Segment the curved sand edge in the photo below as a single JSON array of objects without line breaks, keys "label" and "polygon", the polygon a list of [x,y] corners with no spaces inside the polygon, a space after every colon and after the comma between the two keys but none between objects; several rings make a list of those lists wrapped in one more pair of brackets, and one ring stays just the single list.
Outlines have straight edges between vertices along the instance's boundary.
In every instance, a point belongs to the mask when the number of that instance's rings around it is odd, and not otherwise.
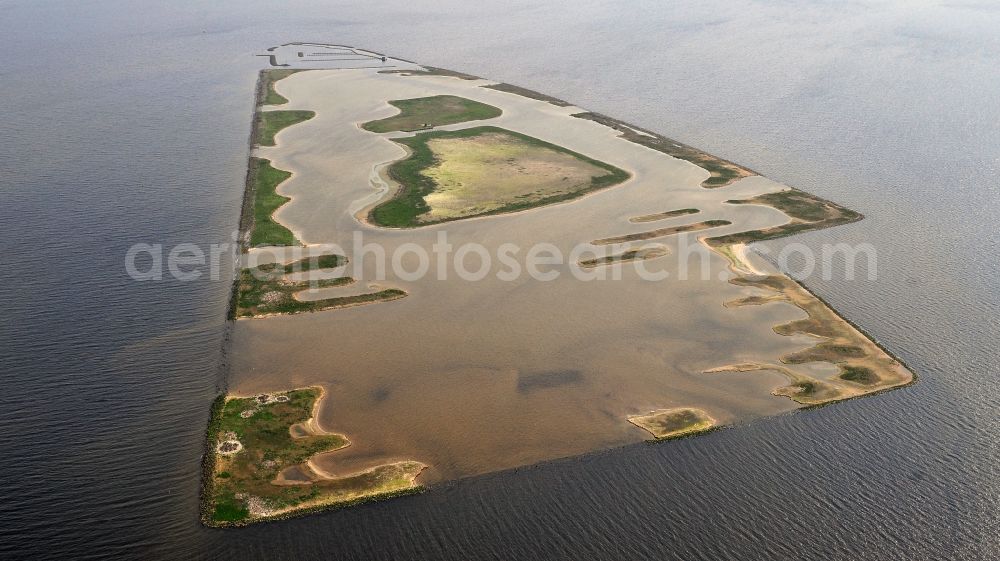
[{"label": "curved sand edge", "polygon": [[[865,333],[800,283],[784,275],[770,275],[754,268],[747,258],[745,244],[716,246],[704,244],[728,260],[732,272],[738,276],[730,280],[731,284],[762,289],[770,294],[763,296],[750,296],[724,303],[727,308],[783,302],[796,306],[806,313],[807,318],[773,326],[774,333],[785,336],[806,335],[818,341],[815,345],[781,356],[780,363],[752,362],[728,365],[707,369],[703,373],[721,373],[771,371],[784,375],[789,381],[788,385],[772,389],[772,395],[787,397],[805,406],[817,406],[882,392],[908,385],[915,381],[915,375],[897,359]],[[790,366],[809,363],[825,363],[838,367],[838,374],[821,379],[797,371]]]}]

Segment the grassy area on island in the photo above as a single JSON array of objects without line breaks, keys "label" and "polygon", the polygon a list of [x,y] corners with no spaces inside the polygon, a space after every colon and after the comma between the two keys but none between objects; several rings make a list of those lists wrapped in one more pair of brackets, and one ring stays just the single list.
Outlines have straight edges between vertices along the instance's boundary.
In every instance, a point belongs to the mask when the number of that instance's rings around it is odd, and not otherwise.
[{"label": "grassy area on island", "polygon": [[745,177],[756,175],[753,171],[663,136],[598,113],[585,112],[572,115],[575,117],[594,121],[616,130],[621,133],[620,137],[629,141],[689,162],[701,167],[710,173],[710,177],[701,183],[702,187],[709,188],[716,188],[723,187]]},{"label": "grassy area on island", "polygon": [[293,125],[309,120],[315,116],[315,112],[303,110],[275,110],[271,111],[257,111],[256,136],[256,144],[260,146],[275,146],[274,138],[276,134],[282,130]]},{"label": "grassy area on island", "polygon": [[502,83],[484,85],[481,87],[514,94],[528,98],[547,102],[553,105],[564,107],[572,105],[568,102],[533,90],[510,84]]},{"label": "grassy area on island", "polygon": [[257,266],[258,270],[267,272],[280,271],[285,274],[325,269],[333,269],[341,266],[347,263],[346,257],[336,254],[325,254],[321,255],[315,255],[294,261],[288,264],[270,263]]},{"label": "grassy area on island", "polygon": [[386,118],[367,122],[361,125],[365,130],[378,133],[400,131],[407,132],[470,121],[490,119],[501,115],[502,111],[497,107],[453,95],[439,95],[420,98],[388,101],[389,104],[399,109],[399,114]]},{"label": "grassy area on island", "polygon": [[355,282],[351,277],[294,281],[287,279],[288,273],[312,269],[311,265],[302,265],[312,259],[306,259],[287,265],[264,265],[253,268],[241,269],[237,287],[235,317],[253,317],[265,315],[279,315],[313,312],[397,299],[408,295],[405,291],[397,289],[386,289],[370,293],[305,301],[298,299],[297,294],[312,288],[318,289],[344,286]]},{"label": "grassy area on island", "polygon": [[[850,344],[840,344],[825,342],[809,348],[786,355],[782,357],[782,361],[787,364],[801,364],[811,362],[827,362],[836,363],[849,359],[862,358],[866,355],[864,349],[858,346]],[[778,301],[779,297],[769,301]]]},{"label": "grassy area on island", "polygon": [[369,213],[369,221],[381,226],[406,228],[478,216],[512,212],[572,199],[593,191],[621,183],[630,177],[628,173],[611,165],[526,135],[491,126],[482,126],[452,131],[431,131],[393,140],[410,148],[410,156],[389,166],[388,175],[401,186],[390,199],[375,206]]},{"label": "grassy area on island", "polygon": [[303,71],[303,69],[266,69],[261,72],[261,92],[260,103],[264,105],[282,105],[288,102],[288,99],[276,92],[274,87],[276,82],[295,73]]},{"label": "grassy area on island", "polygon": [[879,378],[871,368],[861,366],[845,365],[841,365],[839,377],[844,380],[865,385],[872,385],[879,383]]},{"label": "grassy area on island", "polygon": [[335,476],[318,471],[310,461],[318,454],[339,450],[351,444],[345,435],[324,432],[315,421],[315,412],[323,391],[318,388],[304,388],[284,392],[247,397],[220,397],[214,405],[207,433],[209,451],[204,469],[202,519],[208,526],[235,526],[420,490],[414,479],[426,466],[418,462],[406,461],[381,465],[358,473]]},{"label": "grassy area on island", "polygon": [[688,436],[706,431],[715,426],[715,420],[702,410],[693,408],[674,408],[653,411],[647,414],[627,417],[629,422],[647,431],[657,440],[664,440]]},{"label": "grassy area on island", "polygon": [[651,214],[633,217],[629,219],[630,222],[635,223],[644,223],[658,221],[681,216],[699,213],[700,209],[690,208],[685,208]]},{"label": "grassy area on island", "polygon": [[861,220],[864,215],[834,203],[796,189],[789,189],[781,192],[764,194],[748,199],[726,201],[727,204],[753,204],[769,206],[787,214],[791,219],[788,223],[777,226],[725,235],[707,239],[706,242],[713,246],[723,246],[741,243],[749,243],[774,239],[798,233],[832,227]]},{"label": "grassy area on island", "polygon": [[250,226],[249,246],[253,247],[266,246],[289,246],[299,244],[292,232],[273,219],[273,213],[290,199],[277,193],[276,190],[279,185],[291,176],[290,172],[274,168],[269,160],[261,158],[251,157],[249,162],[248,187],[253,193],[253,206],[252,210],[253,222]]},{"label": "grassy area on island", "polygon": [[660,246],[630,250],[617,254],[578,261],[581,268],[594,268],[600,266],[606,266],[624,262],[639,261],[643,261],[662,257],[669,254],[668,247]]},{"label": "grassy area on island", "polygon": [[635,241],[639,241],[684,233],[699,231],[706,229],[729,225],[732,223],[726,220],[717,219],[688,224],[662,228],[650,231],[599,239],[591,242],[594,245],[602,245],[617,244]]}]

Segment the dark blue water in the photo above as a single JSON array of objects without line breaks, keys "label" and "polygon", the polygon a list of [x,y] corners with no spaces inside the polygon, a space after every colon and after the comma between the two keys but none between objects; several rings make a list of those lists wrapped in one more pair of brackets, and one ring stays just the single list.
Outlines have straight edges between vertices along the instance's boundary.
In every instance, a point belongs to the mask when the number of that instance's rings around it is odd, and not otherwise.
[{"label": "dark blue water", "polygon": [[[990,2],[927,6],[908,3],[717,2],[532,4],[248,2],[150,4],[0,0],[0,139],[0,249],[7,263],[0,271],[0,557],[251,559],[1000,559],[1000,439],[997,340],[1000,165],[1000,11]],[[256,71],[265,60],[251,56],[271,45],[294,40],[351,43],[422,62],[520,84],[662,132],[866,213],[866,221],[796,239],[811,244],[835,241],[876,243],[879,253],[877,281],[806,281],[921,374],[918,385],[883,395],[767,420],[661,446],[640,445],[447,484],[426,494],[240,530],[207,530],[197,523],[199,464],[209,403],[224,385],[227,281],[135,283],[125,273],[122,256],[133,243],[228,242],[238,218]]]}]

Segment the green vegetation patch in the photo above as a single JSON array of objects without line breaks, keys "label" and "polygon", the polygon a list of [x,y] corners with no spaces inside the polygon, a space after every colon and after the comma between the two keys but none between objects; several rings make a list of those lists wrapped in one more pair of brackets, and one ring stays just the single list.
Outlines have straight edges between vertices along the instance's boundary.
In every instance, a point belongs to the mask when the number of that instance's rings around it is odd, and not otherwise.
[{"label": "green vegetation patch", "polygon": [[790,189],[782,192],[764,194],[749,199],[725,201],[729,204],[756,204],[770,206],[787,214],[792,220],[787,224],[711,238],[706,241],[714,246],[742,243],[749,243],[779,238],[802,232],[817,230],[857,221],[863,218],[862,214],[821,198],[796,189]]},{"label": "green vegetation patch", "polygon": [[290,172],[274,168],[269,160],[252,157],[249,164],[248,184],[253,193],[253,221],[249,245],[253,247],[264,246],[289,246],[299,244],[291,231],[273,219],[273,213],[290,199],[276,193],[277,186],[292,176]]},{"label": "green vegetation patch", "polygon": [[239,523],[263,512],[291,507],[316,498],[322,490],[313,485],[273,485],[273,481],[283,469],[301,464],[317,453],[336,450],[350,444],[344,436],[335,434],[306,435],[293,438],[290,431],[292,425],[305,422],[312,417],[315,403],[321,392],[315,387],[260,397],[227,399],[213,418],[208,435],[209,445],[215,455],[215,465],[204,485],[210,507],[208,523],[216,525]]},{"label": "green vegetation patch", "polygon": [[323,255],[316,255],[298,260],[284,265],[276,263],[265,264],[257,266],[257,270],[268,272],[280,271],[284,274],[289,274],[299,272],[306,272],[316,270],[336,268],[346,264],[347,260],[344,256],[336,254],[327,254]]},{"label": "green vegetation patch", "polygon": [[[400,184],[400,188],[391,199],[378,205],[370,212],[369,220],[380,226],[406,228],[472,217],[512,212],[573,199],[593,191],[621,183],[631,176],[624,170],[536,138],[496,127],[481,126],[453,131],[433,131],[393,140],[410,148],[410,156],[391,165],[388,170],[390,177]],[[435,152],[431,144],[438,140],[453,141],[435,145],[445,154]]]},{"label": "green vegetation patch", "polygon": [[268,69],[261,72],[261,80],[262,90],[260,100],[262,104],[269,105],[281,105],[287,103],[288,99],[276,92],[274,88],[276,82],[293,74],[302,71],[302,69]]},{"label": "green vegetation patch", "polygon": [[[236,313],[236,317],[250,317],[274,314],[289,314],[312,312],[396,299],[406,296],[406,292],[398,289],[387,289],[371,293],[309,301],[301,301],[295,298],[295,294],[312,288],[327,288],[341,286],[355,282],[349,277],[341,277],[330,279],[292,281],[287,279],[286,274],[297,271],[312,270],[313,264],[302,265],[312,259],[305,259],[289,265],[265,265],[241,270],[237,288],[238,293]],[[337,266],[342,258],[338,257]]]},{"label": "green vegetation patch", "polygon": [[392,100],[387,102],[401,111],[398,115],[364,123],[361,127],[371,132],[382,133],[397,131],[413,131],[469,121],[489,119],[500,116],[503,112],[496,107],[461,97],[449,95],[438,95],[429,97],[400,100]]},{"label": "green vegetation patch", "polygon": [[315,112],[303,110],[277,110],[273,111],[258,111],[257,115],[256,132],[256,143],[260,146],[275,146],[274,138],[276,134],[282,130],[293,125],[309,120],[315,116]]},{"label": "green vegetation patch", "polygon": [[860,384],[867,385],[877,384],[880,380],[877,374],[870,368],[861,366],[847,365],[842,365],[840,368],[841,371],[839,376],[841,379]]},{"label": "green vegetation patch", "polygon": [[323,432],[314,419],[317,401],[323,397],[320,388],[305,388],[283,392],[247,397],[220,397],[214,402],[206,437],[208,446],[203,473],[202,519],[206,525],[219,527],[238,526],[261,520],[276,519],[310,512],[421,491],[415,479],[427,465],[416,461],[406,460],[378,465],[356,473],[334,474],[323,472],[310,461],[317,455],[342,449],[351,443],[344,435]]},{"label": "green vegetation patch", "polygon": [[397,74],[405,76],[444,76],[457,78],[465,80],[477,80],[482,79],[477,76],[456,71],[429,66],[423,66],[421,70],[402,69],[388,70],[381,70],[377,73],[384,74]]},{"label": "green vegetation patch", "polygon": [[797,391],[797,395],[804,397],[810,397],[815,395],[822,390],[821,386],[817,383],[813,381],[801,381],[792,384],[788,387]]},{"label": "green vegetation patch", "polygon": [[841,216],[856,219],[859,215],[855,212],[815,196],[796,189],[789,189],[785,191],[763,194],[746,200],[727,200],[726,204],[758,204],[770,206],[779,210],[791,217],[806,222],[815,222]]},{"label": "green vegetation patch", "polygon": [[818,405],[842,399],[851,394],[847,394],[839,388],[821,381],[798,375],[796,380],[789,385],[776,389],[772,393],[779,396],[784,396],[804,405],[811,406]]}]

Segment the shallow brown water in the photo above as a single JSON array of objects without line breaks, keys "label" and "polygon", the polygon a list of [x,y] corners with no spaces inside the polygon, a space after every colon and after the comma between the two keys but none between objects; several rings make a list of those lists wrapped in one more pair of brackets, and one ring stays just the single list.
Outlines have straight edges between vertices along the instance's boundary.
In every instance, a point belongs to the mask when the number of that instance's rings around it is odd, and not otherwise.
[{"label": "shallow brown water", "polygon": [[[499,279],[493,271],[478,281],[464,280],[453,269],[445,280],[435,277],[436,263],[426,279],[408,280],[388,266],[383,281],[373,259],[358,258],[360,283],[344,290],[354,294],[370,280],[410,292],[403,300],[312,314],[238,321],[234,331],[231,388],[241,394],[318,384],[330,391],[319,417],[325,429],[347,433],[354,445],[317,460],[326,470],[340,472],[383,460],[414,459],[432,466],[421,478],[426,482],[469,476],[641,441],[649,435],[627,422],[627,416],[658,409],[685,406],[702,408],[723,424],[792,410],[794,402],[769,394],[786,380],[767,373],[703,374],[705,369],[736,362],[769,360],[812,344],[808,339],[777,336],[771,327],[803,316],[799,309],[781,304],[734,309],[721,305],[746,292],[729,284],[725,260],[703,251],[682,261],[682,244],[698,246],[694,235],[657,238],[674,250],[647,270],[669,272],[667,280],[644,280],[630,264],[621,265],[620,279],[581,281],[563,266],[557,279],[545,282],[525,275],[513,281]],[[406,242],[430,248],[441,232],[453,246],[481,242],[494,257],[500,244],[513,243],[525,251],[537,242],[551,243],[567,256],[575,245],[612,234],[641,233],[650,227],[628,219],[664,208],[701,208],[697,221],[724,218],[735,223],[712,232],[736,231],[783,223],[787,217],[764,207],[722,205],[723,200],[782,188],[761,177],[750,178],[723,190],[707,191],[699,186],[707,171],[621,139],[611,129],[569,115],[581,111],[479,87],[484,81],[379,74],[372,70],[316,70],[287,77],[276,88],[291,101],[286,108],[315,110],[318,117],[279,133],[276,146],[257,151],[295,175],[278,189],[293,199],[275,215],[303,240],[350,248],[355,230],[390,254]],[[502,117],[448,128],[492,124],[539,137],[630,171],[634,177],[625,184],[567,203],[522,212],[411,230],[387,230],[358,223],[354,213],[361,203],[372,200],[372,171],[403,152],[393,142],[359,128],[357,123],[394,113],[387,100],[439,94],[461,95],[504,109]],[[662,221],[667,226],[691,223],[690,216]],[[476,271],[479,257],[472,257],[466,267]],[[690,279],[680,280],[681,268],[689,267]],[[403,261],[412,272],[415,258]]]}]

